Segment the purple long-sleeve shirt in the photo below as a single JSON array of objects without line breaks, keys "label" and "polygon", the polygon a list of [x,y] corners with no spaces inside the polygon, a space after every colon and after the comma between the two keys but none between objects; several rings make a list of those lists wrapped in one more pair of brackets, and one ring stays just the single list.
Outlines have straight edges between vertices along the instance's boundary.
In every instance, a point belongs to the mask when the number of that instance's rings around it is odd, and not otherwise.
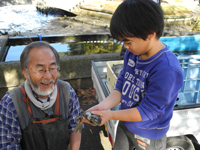
[{"label": "purple long-sleeve shirt", "polygon": [[124,122],[125,126],[132,132],[139,135],[147,138],[156,139],[160,138],[165,135],[169,128],[170,121],[172,117],[173,112],[173,108],[179,91],[183,84],[183,72],[178,60],[174,54],[166,46],[156,54],[150,58],[145,60],[139,59],[139,56],[137,56],[127,50],[124,57],[124,65],[122,70],[118,78],[115,90],[122,92],[121,109],[126,109],[134,107],[138,109],[140,114],[143,120],[139,122]]}]

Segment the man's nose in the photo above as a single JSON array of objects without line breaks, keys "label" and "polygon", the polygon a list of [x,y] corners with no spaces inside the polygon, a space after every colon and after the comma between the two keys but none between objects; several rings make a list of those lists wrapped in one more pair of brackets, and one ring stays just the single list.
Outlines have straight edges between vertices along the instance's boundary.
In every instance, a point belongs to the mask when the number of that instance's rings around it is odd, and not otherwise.
[{"label": "man's nose", "polygon": [[51,78],[52,76],[52,75],[49,70],[46,70],[44,74],[44,77],[47,78]]}]

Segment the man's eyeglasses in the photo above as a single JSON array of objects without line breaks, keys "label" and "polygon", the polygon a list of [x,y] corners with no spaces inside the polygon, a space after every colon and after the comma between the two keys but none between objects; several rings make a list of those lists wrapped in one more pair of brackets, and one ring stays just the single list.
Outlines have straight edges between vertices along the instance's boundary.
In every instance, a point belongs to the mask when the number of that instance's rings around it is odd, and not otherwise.
[{"label": "man's eyeglasses", "polygon": [[[54,67],[52,67],[48,69],[42,69],[34,70],[30,68],[31,71],[36,74],[40,76],[44,76],[48,70],[52,75],[57,73],[60,69],[60,67],[58,66]],[[29,69],[28,66],[27,68]]]}]

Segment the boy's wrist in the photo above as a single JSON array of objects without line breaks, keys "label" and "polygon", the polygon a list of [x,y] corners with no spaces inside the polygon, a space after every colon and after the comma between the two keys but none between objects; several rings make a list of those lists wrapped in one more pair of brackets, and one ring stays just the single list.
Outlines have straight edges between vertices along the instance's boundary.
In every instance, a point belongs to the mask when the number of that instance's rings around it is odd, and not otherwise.
[{"label": "boy's wrist", "polygon": [[108,103],[102,101],[100,104],[100,106],[102,109],[103,110],[108,110],[109,108],[108,107]]}]

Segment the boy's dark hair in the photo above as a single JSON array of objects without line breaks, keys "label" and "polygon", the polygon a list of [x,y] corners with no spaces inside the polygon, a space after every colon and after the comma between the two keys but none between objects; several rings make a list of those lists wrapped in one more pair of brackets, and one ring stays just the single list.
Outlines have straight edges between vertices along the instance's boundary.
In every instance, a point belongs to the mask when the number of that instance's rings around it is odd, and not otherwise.
[{"label": "boy's dark hair", "polygon": [[164,26],[164,17],[163,12],[160,6],[152,0],[126,0],[120,4],[114,13],[111,20],[110,27],[110,31],[113,38],[118,39],[125,39],[125,37],[136,37],[141,38],[145,41],[147,37],[150,33],[155,32],[158,39],[162,36],[162,34]]}]

